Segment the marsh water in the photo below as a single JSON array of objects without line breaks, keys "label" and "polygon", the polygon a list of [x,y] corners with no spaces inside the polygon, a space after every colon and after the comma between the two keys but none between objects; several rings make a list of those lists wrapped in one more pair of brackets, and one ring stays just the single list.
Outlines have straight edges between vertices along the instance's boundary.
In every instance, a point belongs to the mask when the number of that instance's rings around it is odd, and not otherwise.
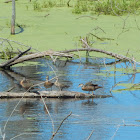
[{"label": "marsh water", "polygon": [[[19,85],[19,81],[15,79],[14,74],[15,72],[17,74],[16,78],[21,77],[25,77],[29,79],[34,83],[39,83],[46,80],[45,79],[48,74],[51,80],[56,74],[59,76],[59,80],[64,83],[70,85],[70,87],[64,90],[82,92],[89,93],[81,90],[78,86],[81,83],[85,83],[90,81],[104,87],[95,91],[94,94],[99,94],[112,95],[112,97],[106,98],[84,99],[44,99],[50,113],[52,120],[47,112],[41,99],[23,99],[19,102],[20,99],[0,99],[0,121],[1,135],[5,134],[5,139],[7,140],[11,139],[22,140],[28,139],[33,140],[47,140],[51,138],[53,131],[53,123],[54,125],[54,132],[58,128],[63,119],[71,112],[73,112],[63,124],[54,138],[56,140],[83,140],[87,139],[92,131],[94,131],[90,139],[95,140],[109,140],[113,139],[118,140],[136,140],[140,139],[140,90],[139,86],[136,88],[132,88],[134,84],[138,84],[140,81],[140,67],[136,65],[136,71],[134,71],[131,63],[127,62],[116,62],[112,59],[96,58],[82,58],[69,61],[60,60],[56,61],[55,66],[50,60],[42,59],[38,59],[24,65],[18,65],[12,68],[12,71],[0,71],[0,91],[5,91],[14,86],[16,87],[12,91],[18,92],[25,91]],[[42,84],[38,90],[46,90]],[[9,119],[9,117],[14,108],[16,109]],[[59,90],[54,86],[51,90]],[[7,122],[7,124],[4,132],[4,127]],[[18,106],[14,107],[18,104]]]}]

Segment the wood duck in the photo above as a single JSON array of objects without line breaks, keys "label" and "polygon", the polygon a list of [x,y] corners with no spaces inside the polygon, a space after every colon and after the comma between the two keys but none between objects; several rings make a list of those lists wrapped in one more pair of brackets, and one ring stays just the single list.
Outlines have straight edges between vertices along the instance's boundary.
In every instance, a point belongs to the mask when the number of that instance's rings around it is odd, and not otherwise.
[{"label": "wood duck", "polygon": [[33,85],[29,80],[24,77],[20,82],[20,84],[24,89],[28,90],[29,88],[33,89],[32,85],[33,87]]},{"label": "wood duck", "polygon": [[[101,88],[103,87],[96,85],[98,84],[93,84],[92,81],[85,84],[85,85],[81,83],[81,85],[80,83],[78,87],[82,87],[82,90],[87,91],[89,91],[89,94],[91,90],[92,92],[96,90],[97,89]],[[94,93],[93,94],[94,96]]]},{"label": "wood duck", "polygon": [[61,92],[64,88],[68,88],[69,86],[70,85],[66,85],[62,83],[58,82],[58,78],[57,78],[54,84],[56,87],[60,88]]},{"label": "wood duck", "polygon": [[53,88],[51,87],[55,84],[54,83],[49,81],[49,76],[46,76],[46,80],[44,84],[44,87],[47,88]]}]

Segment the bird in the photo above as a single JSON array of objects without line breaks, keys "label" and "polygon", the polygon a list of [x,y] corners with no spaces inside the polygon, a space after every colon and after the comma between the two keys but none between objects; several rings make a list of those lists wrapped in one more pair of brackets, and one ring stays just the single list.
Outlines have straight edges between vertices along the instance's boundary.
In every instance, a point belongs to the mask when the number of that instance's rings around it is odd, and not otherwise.
[{"label": "bird", "polygon": [[33,85],[29,80],[24,77],[20,82],[20,84],[24,89],[29,90],[34,88],[32,87]]},{"label": "bird", "polygon": [[70,85],[66,85],[62,83],[58,82],[58,77],[54,83],[55,86],[59,88],[60,88],[61,92],[64,88],[68,88],[69,86]]},{"label": "bird", "polygon": [[44,84],[44,87],[47,88],[53,88],[51,87],[55,84],[54,83],[49,81],[49,76],[46,76],[46,80]]},{"label": "bird", "polygon": [[92,86],[93,85],[92,81],[88,82],[83,86],[90,86],[91,85]]},{"label": "bird", "polygon": [[[79,84],[78,88],[79,87],[82,87],[82,90],[87,91],[89,91],[89,94],[91,90],[92,92],[96,90],[97,89],[101,88],[103,87],[96,85],[98,84],[94,84],[91,82],[93,81],[89,82],[84,85],[83,83]],[[93,94],[94,96],[94,93]]]}]

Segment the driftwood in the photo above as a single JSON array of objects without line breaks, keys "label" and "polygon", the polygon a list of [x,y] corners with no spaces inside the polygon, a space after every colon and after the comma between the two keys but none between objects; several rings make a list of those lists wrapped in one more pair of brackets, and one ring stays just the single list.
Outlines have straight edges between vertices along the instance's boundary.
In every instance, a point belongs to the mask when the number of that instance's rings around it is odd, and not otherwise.
[{"label": "driftwood", "polygon": [[27,52],[31,50],[31,47],[25,51],[21,52],[20,54],[9,60],[1,64],[0,65],[1,68],[10,67],[8,66],[16,60]]},{"label": "driftwood", "polygon": [[79,51],[86,51],[90,52],[93,51],[103,53],[107,55],[109,55],[120,60],[123,60],[132,62],[137,63],[136,61],[128,57],[114,53],[99,49],[93,48],[89,48],[91,47],[87,48],[80,48],[74,49],[63,51],[61,52],[66,53],[67,53]]},{"label": "driftwood", "polygon": [[[93,49],[93,51],[104,53],[104,54],[109,55],[116,58],[121,60],[125,60],[131,62],[136,63],[136,62],[133,57],[131,60],[131,58],[121,55],[114,53],[102,50],[98,49]],[[84,39],[81,39],[81,40],[83,43],[89,50],[86,51],[91,51],[91,49],[92,49]]]},{"label": "driftwood", "polygon": [[[93,95],[85,93],[78,92],[62,91],[38,91],[37,93],[25,92],[27,93],[23,92],[18,93],[14,92],[0,92],[0,96],[1,100],[3,98],[23,98],[21,97],[26,98],[41,98],[42,95],[43,98],[100,98],[113,97],[110,95]],[[41,93],[41,96],[40,95]]]},{"label": "driftwood", "polygon": [[17,56],[1,64],[0,63],[0,68],[4,68],[9,67],[16,64],[21,63],[25,61],[27,61],[33,59],[40,58],[46,56],[51,56],[49,57],[56,56],[63,57],[72,58],[73,56],[73,54],[70,54],[58,52],[50,51],[52,50],[36,53],[30,54],[23,56],[22,55],[24,54],[32,48],[29,48],[29,49],[23,52],[22,52]]},{"label": "driftwood", "polygon": [[46,56],[55,56],[66,57],[71,58],[74,56],[72,54],[68,54],[64,53],[56,52],[49,50],[50,51],[46,51],[37,53],[31,54],[24,56],[21,57],[16,60],[8,65],[9,66],[16,65],[14,64],[22,63],[22,62],[37,58],[43,57]]}]

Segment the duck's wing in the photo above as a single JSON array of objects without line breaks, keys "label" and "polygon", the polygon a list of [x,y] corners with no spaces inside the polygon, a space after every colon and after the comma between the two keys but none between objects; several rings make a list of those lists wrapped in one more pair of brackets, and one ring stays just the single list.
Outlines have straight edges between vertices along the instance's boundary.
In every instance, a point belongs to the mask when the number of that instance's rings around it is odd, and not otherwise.
[{"label": "duck's wing", "polygon": [[93,85],[92,81],[88,82],[83,86],[92,86]]}]

